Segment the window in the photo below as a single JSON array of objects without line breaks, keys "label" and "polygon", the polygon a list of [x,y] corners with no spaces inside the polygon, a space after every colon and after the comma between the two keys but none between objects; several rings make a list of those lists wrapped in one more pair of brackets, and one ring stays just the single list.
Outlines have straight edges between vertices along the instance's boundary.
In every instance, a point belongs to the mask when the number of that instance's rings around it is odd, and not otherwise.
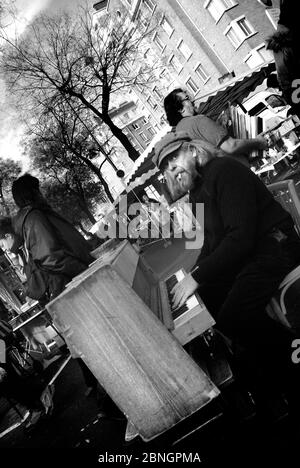
[{"label": "window", "polygon": [[273,54],[268,50],[266,48],[265,44],[262,44],[256,48],[257,52],[263,57],[264,61],[268,61],[273,60]]},{"label": "window", "polygon": [[179,74],[181,71],[183,67],[180,62],[178,58],[174,55],[173,55],[169,61],[175,71]]},{"label": "window", "polygon": [[158,106],[158,105],[155,101],[152,96],[149,96],[147,99],[147,101],[151,107],[155,110]]},{"label": "window", "polygon": [[237,5],[237,1],[233,0],[207,0],[204,5],[204,6],[214,19],[217,23],[222,16],[225,11]]},{"label": "window", "polygon": [[160,90],[155,86],[153,89],[153,92],[156,98],[159,100],[163,99],[163,96]]},{"label": "window", "polygon": [[130,67],[128,63],[124,63],[123,62],[122,67],[125,72],[125,73],[129,74],[130,72]]},{"label": "window", "polygon": [[147,29],[149,25],[149,21],[142,12],[140,9],[139,11],[136,18],[137,23],[141,26],[141,28],[145,30]]},{"label": "window", "polygon": [[224,33],[229,40],[236,49],[243,43],[245,39],[246,39],[256,33],[250,22],[244,17],[240,17],[230,23],[230,24],[226,29]]},{"label": "window", "polygon": [[155,43],[160,50],[163,51],[165,47],[165,45],[161,39],[158,35],[157,33],[156,33],[153,38],[154,43]]},{"label": "window", "polygon": [[171,81],[171,78],[169,72],[165,69],[160,73],[159,78],[162,80],[166,80],[167,82]]},{"label": "window", "polygon": [[137,123],[133,123],[132,126],[133,129],[136,130],[140,128],[139,124]]},{"label": "window", "polygon": [[186,81],[186,85],[189,90],[195,95],[199,88],[198,86],[192,78],[191,77]]},{"label": "window", "polygon": [[166,123],[167,123],[166,117],[163,113],[160,117],[160,124],[163,125]]},{"label": "window", "polygon": [[139,85],[141,84],[135,83],[136,86],[138,90],[141,94],[145,91],[144,90],[143,86]]},{"label": "window", "polygon": [[149,48],[144,52],[143,57],[147,60],[149,60],[151,52],[151,49]]},{"label": "window", "polygon": [[155,130],[151,127],[148,128],[149,133],[153,136],[156,134]]},{"label": "window", "polygon": [[192,54],[192,53],[188,46],[181,40],[177,47],[178,49],[185,58],[187,60],[189,59]]},{"label": "window", "polygon": [[161,25],[162,27],[169,37],[171,37],[172,33],[173,33],[174,29],[166,18],[164,15]]},{"label": "window", "polygon": [[252,34],[253,30],[250,24],[246,19],[247,18],[243,18],[237,21],[237,25],[241,30],[245,36],[246,37],[250,36]]},{"label": "window", "polygon": [[153,185],[149,185],[148,187],[145,187],[145,191],[149,198],[153,198],[159,201],[160,199],[160,195]]},{"label": "window", "polygon": [[148,138],[142,131],[139,135],[143,141],[148,141]]},{"label": "window", "polygon": [[270,60],[273,58],[271,53],[265,48],[265,44],[261,44],[261,45],[252,50],[246,57],[244,60],[247,65],[252,69],[257,67],[265,62]]},{"label": "window", "polygon": [[264,61],[264,59],[255,51],[254,51],[247,55],[247,56],[244,60],[247,65],[252,69],[257,67],[263,63]]},{"label": "window", "polygon": [[206,83],[209,79],[210,78],[207,72],[203,66],[204,65],[199,64],[195,69],[196,74],[197,74],[204,83]]},{"label": "window", "polygon": [[151,13],[153,13],[156,7],[156,4],[151,0],[144,0],[144,4],[148,9]]}]

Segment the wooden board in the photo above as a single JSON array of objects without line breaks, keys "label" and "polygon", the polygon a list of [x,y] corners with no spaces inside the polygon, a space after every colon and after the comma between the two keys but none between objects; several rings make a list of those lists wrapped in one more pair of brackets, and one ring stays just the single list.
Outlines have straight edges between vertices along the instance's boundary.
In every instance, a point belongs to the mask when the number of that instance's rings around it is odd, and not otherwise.
[{"label": "wooden board", "polygon": [[90,253],[97,259],[90,264],[89,268],[73,278],[71,282],[67,284],[67,288],[76,286],[86,275],[91,273],[92,270],[98,270],[99,266],[107,264],[111,265],[128,283],[131,287],[132,286],[135,276],[139,255],[128,241],[125,240],[119,243],[115,243],[111,249],[101,250],[101,246]]},{"label": "wooden board", "polygon": [[58,328],[64,333],[68,346],[82,358],[108,393],[131,422],[145,441],[153,439],[213,400],[220,393],[217,388],[184,350],[178,342],[168,331],[120,275],[108,265],[95,269],[74,287],[67,289],[53,301],[48,304],[47,308]]}]

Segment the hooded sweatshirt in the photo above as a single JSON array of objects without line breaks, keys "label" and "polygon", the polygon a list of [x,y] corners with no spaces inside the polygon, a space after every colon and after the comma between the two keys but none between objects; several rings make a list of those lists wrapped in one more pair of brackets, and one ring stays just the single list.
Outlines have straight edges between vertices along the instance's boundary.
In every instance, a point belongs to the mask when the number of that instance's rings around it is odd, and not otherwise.
[{"label": "hooded sweatshirt", "polygon": [[[25,206],[21,208],[13,220],[13,226],[16,234],[23,238],[23,240],[32,258],[40,269],[50,277],[48,294],[52,298],[59,294],[67,283],[75,276],[84,270],[94,259],[90,254],[90,247],[88,243],[80,233],[66,220],[52,210],[50,206],[45,203],[40,202],[35,204]],[[30,297],[30,290],[28,294]]]}]

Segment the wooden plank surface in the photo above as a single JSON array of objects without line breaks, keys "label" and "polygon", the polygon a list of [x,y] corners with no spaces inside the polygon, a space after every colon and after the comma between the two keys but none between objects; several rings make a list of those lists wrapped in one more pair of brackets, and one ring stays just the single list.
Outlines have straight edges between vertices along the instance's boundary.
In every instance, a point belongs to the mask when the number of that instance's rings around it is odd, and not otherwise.
[{"label": "wooden plank surface", "polygon": [[155,316],[121,276],[108,265],[95,269],[74,287],[68,289],[52,302],[48,304],[47,308],[55,323],[64,334],[69,347],[79,354],[107,392],[137,429],[143,440],[150,440],[167,430],[208,403],[219,394],[218,390],[161,322]]}]

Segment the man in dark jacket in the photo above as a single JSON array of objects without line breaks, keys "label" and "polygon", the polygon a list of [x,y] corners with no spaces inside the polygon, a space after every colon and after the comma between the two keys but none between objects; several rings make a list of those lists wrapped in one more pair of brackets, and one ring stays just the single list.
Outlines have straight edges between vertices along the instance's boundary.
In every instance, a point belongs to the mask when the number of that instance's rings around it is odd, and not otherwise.
[{"label": "man in dark jacket", "polygon": [[[40,191],[38,179],[29,174],[25,174],[13,182],[12,189],[13,198],[19,210],[14,219],[14,226],[16,234],[23,239],[26,250],[40,271],[44,274],[47,287],[41,298],[35,297],[36,299],[51,300],[61,293],[69,281],[88,267],[91,262],[95,260],[90,254],[91,246],[75,228],[75,227],[53,210],[46,202]],[[98,382],[83,360],[78,358],[76,360],[80,366],[89,391],[99,389]],[[105,411],[109,411],[110,415],[118,414],[118,410],[108,396],[105,396]],[[32,297],[30,289],[27,294]]]},{"label": "man in dark jacket", "polygon": [[[33,177],[29,174],[25,174],[14,182],[12,188],[13,196],[19,210],[13,221],[14,230],[17,235],[24,240],[25,246],[29,254],[37,265],[48,277],[48,287],[46,293],[49,299],[56,297],[63,289],[66,284],[75,276],[85,270],[94,259],[90,253],[90,247],[87,241],[83,237],[67,220],[63,218],[48,205],[42,196],[36,183],[37,179]],[[42,293],[40,297],[36,297],[28,291],[28,296],[37,299],[41,299]]]},{"label": "man in dark jacket", "polygon": [[286,274],[300,263],[300,242],[290,216],[273,197],[266,187],[252,171],[230,158],[217,158],[217,150],[200,141],[191,141],[185,133],[168,133],[155,147],[155,163],[167,177],[170,193],[176,198],[190,192],[191,203],[204,203],[204,244],[193,271],[173,288],[173,304],[175,308],[183,305],[188,297],[197,290],[211,313],[215,318],[218,329],[232,341],[234,348],[242,350],[244,365],[251,375],[260,372],[263,391],[267,394],[267,388],[276,389],[288,378],[287,369],[293,371],[290,358],[293,335],[284,329],[267,316],[265,308]]},{"label": "man in dark jacket", "polygon": [[[68,221],[52,210],[43,197],[40,191],[38,179],[29,174],[25,174],[13,182],[12,191],[14,200],[19,209],[13,221],[14,230],[17,237],[22,239],[27,253],[27,264],[32,266],[25,271],[28,278],[28,286],[27,295],[44,303],[54,298],[62,292],[65,286],[75,276],[85,270],[94,259],[90,253],[90,247],[88,243],[83,237]],[[77,359],[82,371],[88,388],[96,388],[98,383],[96,379],[82,360]],[[39,273],[43,275],[41,282],[32,281],[34,274],[32,265],[36,265]]]}]

